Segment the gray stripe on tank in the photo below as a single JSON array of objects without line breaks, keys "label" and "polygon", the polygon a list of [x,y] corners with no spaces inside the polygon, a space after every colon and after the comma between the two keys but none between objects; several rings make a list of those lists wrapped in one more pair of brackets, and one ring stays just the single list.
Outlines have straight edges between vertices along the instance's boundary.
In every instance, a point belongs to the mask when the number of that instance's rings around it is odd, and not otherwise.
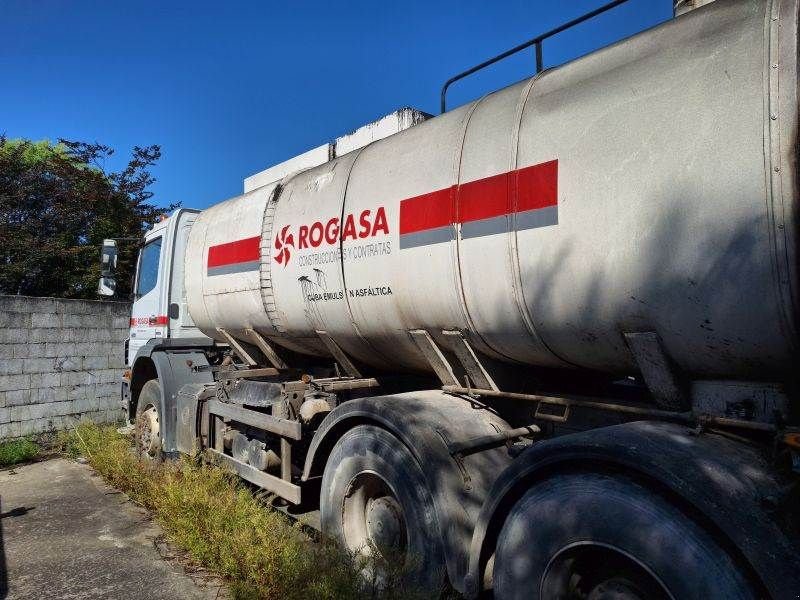
[{"label": "gray stripe on tank", "polygon": [[448,242],[453,239],[453,229],[451,225],[445,226],[423,231],[405,234],[399,236],[399,241],[400,249],[404,249],[439,243]]},{"label": "gray stripe on tank", "polygon": [[461,223],[461,238],[466,239],[502,233],[507,233],[509,229],[508,223],[508,219],[506,215],[500,215],[502,216]]},{"label": "gray stripe on tank", "polygon": [[544,207],[546,208],[535,209],[517,213],[516,218],[516,230],[522,230],[550,226],[558,224],[558,206]]},{"label": "gray stripe on tank", "polygon": [[260,261],[251,261],[247,262],[237,263],[213,267],[208,267],[207,272],[207,276],[212,276],[230,274],[251,271],[257,271],[260,265]]}]

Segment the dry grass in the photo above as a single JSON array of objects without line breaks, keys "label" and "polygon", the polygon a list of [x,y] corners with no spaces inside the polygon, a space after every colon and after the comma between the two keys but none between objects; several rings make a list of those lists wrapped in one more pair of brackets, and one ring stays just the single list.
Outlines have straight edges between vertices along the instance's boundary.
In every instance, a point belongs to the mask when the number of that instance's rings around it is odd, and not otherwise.
[{"label": "dry grass", "polygon": [[267,508],[262,499],[233,476],[218,467],[189,458],[173,463],[156,464],[138,459],[131,450],[130,441],[110,427],[82,424],[59,438],[62,451],[72,457],[82,455],[113,486],[125,492],[134,501],[149,509],[165,531],[170,542],[188,553],[206,568],[225,578],[234,598],[275,599],[423,598],[432,596],[409,588],[401,571],[383,564],[366,571],[380,570],[387,577],[388,585],[378,586],[358,575],[365,567],[363,559],[349,555],[330,543],[314,541],[299,527],[281,514]]}]

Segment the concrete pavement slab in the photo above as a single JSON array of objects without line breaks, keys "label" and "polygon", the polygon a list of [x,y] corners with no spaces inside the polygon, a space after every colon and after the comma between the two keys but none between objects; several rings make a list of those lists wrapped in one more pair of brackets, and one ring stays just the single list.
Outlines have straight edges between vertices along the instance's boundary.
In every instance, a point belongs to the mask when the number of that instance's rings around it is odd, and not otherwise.
[{"label": "concrete pavement slab", "polygon": [[54,459],[0,471],[0,600],[28,600],[38,598],[81,599],[172,600],[206,600],[218,597],[219,583],[190,578],[178,562],[164,560],[155,546],[162,530],[148,519],[147,512],[129,501],[126,496],[108,487],[88,466],[64,459]]}]

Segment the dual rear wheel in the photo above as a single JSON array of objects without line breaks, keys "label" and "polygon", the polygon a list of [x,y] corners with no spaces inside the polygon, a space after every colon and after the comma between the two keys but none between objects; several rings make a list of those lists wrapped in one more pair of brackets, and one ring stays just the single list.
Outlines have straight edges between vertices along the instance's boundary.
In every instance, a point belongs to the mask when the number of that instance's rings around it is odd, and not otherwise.
[{"label": "dual rear wheel", "polygon": [[444,555],[438,521],[424,473],[409,450],[391,434],[377,426],[363,425],[349,430],[336,443],[326,465],[321,486],[321,520],[323,531],[352,554],[366,557],[368,576],[379,583],[392,583],[386,579],[402,579],[425,591],[436,592],[442,588],[445,578]]},{"label": "dual rear wheel", "polygon": [[[624,476],[589,473],[565,473],[536,484],[513,505],[498,535],[493,573],[494,597],[500,600],[529,598],[606,600],[729,599],[751,599],[757,597],[733,560],[709,533],[664,498]],[[376,553],[405,567],[405,579],[432,593],[442,589],[446,578],[442,534],[425,475],[413,454],[390,433],[373,425],[362,425],[348,431],[334,446],[322,478],[321,515],[323,531],[351,552],[373,557]]]},{"label": "dual rear wheel", "polygon": [[558,474],[533,486],[514,506],[501,529],[497,544],[493,578],[496,597],[502,599],[539,598],[548,599],[569,598],[593,600],[755,599],[751,588],[732,559],[707,532],[673,505],[648,489],[623,476],[594,473]]}]

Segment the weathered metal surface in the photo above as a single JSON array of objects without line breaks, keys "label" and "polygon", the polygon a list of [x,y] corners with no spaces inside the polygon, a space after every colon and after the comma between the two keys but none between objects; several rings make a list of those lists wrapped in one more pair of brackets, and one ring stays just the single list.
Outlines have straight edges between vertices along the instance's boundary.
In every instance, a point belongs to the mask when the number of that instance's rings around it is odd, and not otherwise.
[{"label": "weathered metal surface", "polygon": [[209,449],[209,452],[224,465],[246,480],[268,491],[275,493],[293,504],[300,504],[301,500],[301,488],[289,482],[259,470],[249,465],[223,453],[215,449]]},{"label": "weathered metal surface", "polygon": [[291,444],[288,439],[282,437],[280,440],[280,455],[281,479],[287,482],[291,481],[292,465]]},{"label": "weathered metal surface", "polygon": [[271,367],[264,367],[262,368],[252,368],[230,371],[219,371],[219,380],[229,380],[276,376],[281,372],[279,370]]},{"label": "weathered metal surface", "polygon": [[657,334],[653,332],[624,332],[625,340],[633,355],[639,369],[658,406],[665,409],[674,410],[688,410],[690,406],[688,395],[680,376],[677,372],[670,358],[665,352]]},{"label": "weathered metal surface", "polygon": [[457,385],[458,381],[454,374],[452,367],[440,349],[426,330],[410,330],[409,334],[432,369],[439,378],[443,385]]},{"label": "weathered metal surface", "polygon": [[791,598],[800,587],[800,564],[797,546],[782,530],[783,512],[794,507],[777,508],[789,497],[785,479],[781,480],[766,454],[751,446],[739,443],[721,435],[699,434],[693,429],[674,424],[640,421],[560,437],[535,444],[521,455],[495,482],[476,524],[471,546],[469,573],[459,588],[470,599],[478,596],[485,567],[490,558],[505,515],[514,502],[539,479],[570,468],[599,472],[624,473],[644,485],[668,495],[676,505],[682,505],[688,514],[695,516],[709,532],[731,552],[744,572],[757,583],[754,597]]},{"label": "weathered metal surface", "polygon": [[257,440],[250,440],[248,447],[248,464],[262,471],[280,466],[281,460],[275,452],[271,450],[266,450],[264,442]]},{"label": "weathered metal surface", "polygon": [[350,377],[357,378],[361,377],[360,373],[347,356],[338,345],[330,336],[326,331],[317,330],[316,332],[337,362],[343,367],[345,371]]},{"label": "weathered metal surface", "polygon": [[[564,422],[568,420],[570,407],[579,407],[658,420],[669,421],[694,426],[717,426],[742,429],[763,433],[776,433],[776,425],[737,418],[721,417],[711,415],[653,409],[641,406],[610,403],[603,398],[580,397],[576,396],[566,397],[506,392],[487,389],[466,388],[458,386],[443,386],[443,392],[469,397],[502,398],[532,402],[538,404],[533,418],[554,422]],[[557,406],[564,407],[564,412],[558,416],[541,410],[546,406]]]},{"label": "weathered metal surface", "polygon": [[288,365],[278,355],[270,343],[256,331],[251,329],[246,329],[244,333],[248,336],[264,355],[273,367],[277,369],[287,369]]},{"label": "weathered metal surface", "polygon": [[791,418],[789,397],[779,385],[769,385],[762,382],[747,382],[724,380],[708,381],[696,380],[691,385],[694,412],[726,416],[731,418],[757,421],[765,423],[775,422],[778,413],[784,421]]},{"label": "weathered metal surface", "polygon": [[[193,226],[189,238],[185,257],[186,293],[189,312],[197,325],[204,328],[214,322],[213,329],[203,331],[221,342],[228,342],[216,329],[223,329],[236,336],[244,329],[269,326],[269,319],[265,313],[261,295],[259,267],[261,263],[260,239],[263,213],[274,186],[265,186],[245,195],[217,205],[203,212]],[[217,250],[209,254],[209,246],[218,246]]]},{"label": "weathered metal surface", "polygon": [[300,422],[281,419],[265,414],[243,408],[237,405],[226,404],[215,400],[209,400],[208,405],[209,414],[233,420],[277,435],[295,440],[301,439],[302,434]]},{"label": "weathered metal surface", "polygon": [[175,447],[177,451],[191,455],[202,450],[201,429],[202,414],[200,410],[202,400],[214,394],[214,386],[210,384],[189,384],[184,386],[178,391],[176,403],[177,416],[175,437],[176,441]]},{"label": "weathered metal surface", "polygon": [[442,331],[443,335],[447,336],[452,342],[452,349],[462,364],[474,385],[481,388],[499,390],[499,388],[481,362],[479,358],[469,343],[460,331]]},{"label": "weathered metal surface", "polygon": [[225,330],[221,328],[218,328],[218,332],[222,335],[239,358],[249,366],[253,367],[259,364],[258,360],[254,357],[247,350],[237,339],[232,336]]},{"label": "weathered metal surface", "polygon": [[250,440],[242,432],[235,432],[232,436],[230,450],[233,458],[241,462],[248,463],[249,459],[249,448]]},{"label": "weathered metal surface", "polygon": [[368,388],[379,387],[379,382],[374,378],[361,378],[359,379],[338,378],[334,379],[329,379],[313,380],[314,385],[318,385],[322,389],[329,392],[344,391]]},{"label": "weathered metal surface", "polygon": [[448,444],[448,450],[452,456],[460,455],[461,457],[501,446],[515,439],[532,436],[542,431],[537,425],[533,424],[528,426],[476,437],[457,442],[452,442]]},{"label": "weathered metal surface", "polygon": [[728,0],[711,5],[347,154],[205,211],[193,226],[186,259],[188,300],[194,321],[210,336],[220,327],[243,340],[250,328],[272,343],[320,357],[328,353],[315,331],[324,330],[344,353],[358,362],[388,369],[431,369],[407,331],[427,330],[435,343],[446,346],[442,330],[460,330],[476,352],[509,362],[630,374],[639,369],[622,335],[626,331],[654,331],[678,369],[693,378],[783,380],[792,373],[797,347],[796,170],[797,1]]},{"label": "weathered metal surface", "polygon": [[[229,379],[221,377],[215,389],[215,397],[220,401],[245,407],[267,408],[272,407],[284,397],[286,392],[286,386],[282,383],[271,381],[252,381],[244,377]],[[258,371],[261,369],[252,369],[248,371]]]}]

